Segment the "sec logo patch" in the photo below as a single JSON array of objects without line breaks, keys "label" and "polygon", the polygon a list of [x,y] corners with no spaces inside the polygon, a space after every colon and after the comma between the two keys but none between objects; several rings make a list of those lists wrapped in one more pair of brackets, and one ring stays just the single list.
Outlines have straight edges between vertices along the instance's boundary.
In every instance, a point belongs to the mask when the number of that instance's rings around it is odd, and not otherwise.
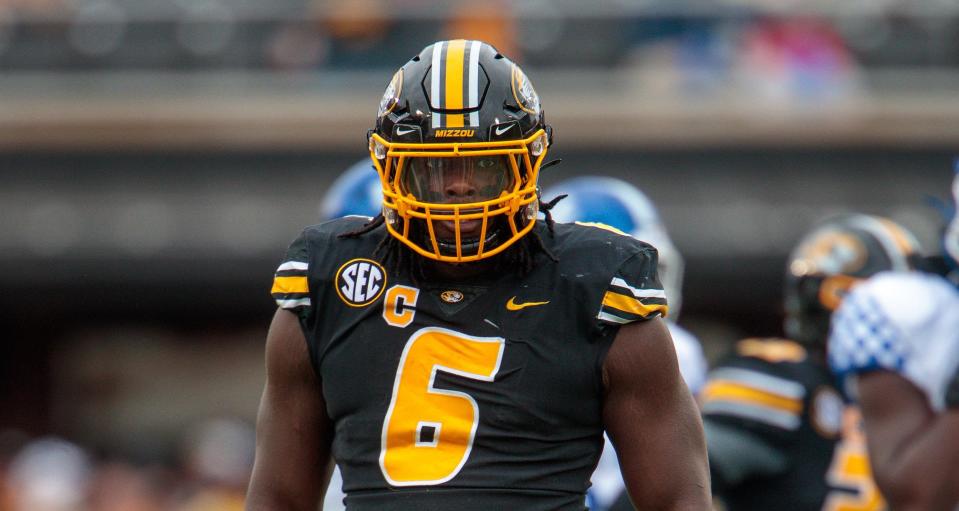
[{"label": "sec logo patch", "polygon": [[376,301],[385,289],[387,276],[383,267],[375,261],[367,259],[353,259],[342,265],[336,273],[334,284],[338,295],[343,302],[352,307],[363,307]]}]

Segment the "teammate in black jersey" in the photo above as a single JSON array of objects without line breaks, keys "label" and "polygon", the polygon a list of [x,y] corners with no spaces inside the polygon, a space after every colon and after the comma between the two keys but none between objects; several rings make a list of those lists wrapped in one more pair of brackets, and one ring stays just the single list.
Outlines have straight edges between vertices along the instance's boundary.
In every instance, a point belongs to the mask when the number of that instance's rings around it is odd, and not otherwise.
[{"label": "teammate in black jersey", "polygon": [[681,379],[669,334],[659,317],[668,313],[665,296],[656,274],[657,251],[647,244],[601,228],[553,223],[538,193],[537,178],[552,138],[534,88],[520,68],[484,42],[457,40],[431,44],[396,73],[381,101],[375,128],[368,133],[370,153],[383,190],[383,213],[372,220],[350,217],[307,228],[290,247],[276,274],[272,293],[279,306],[267,339],[267,380],[259,412],[257,456],[247,504],[249,510],[314,510],[325,488],[332,457],[341,467],[348,510],[580,510],[607,430],[617,449],[631,498],[643,509],[702,510],[709,506],[709,482],[702,427],[692,399]]},{"label": "teammate in black jersey", "polygon": [[771,509],[782,511],[879,511],[887,508],[871,477],[858,408],[845,406],[827,366],[825,348],[831,316],[848,291],[871,274],[886,270],[909,270],[915,267],[919,249],[912,235],[902,227],[884,218],[858,214],[841,216],[820,224],[802,239],[789,259],[785,290],[786,312],[786,332],[791,339],[746,339],[737,344],[733,353],[713,369],[701,394],[714,491],[729,511]]}]

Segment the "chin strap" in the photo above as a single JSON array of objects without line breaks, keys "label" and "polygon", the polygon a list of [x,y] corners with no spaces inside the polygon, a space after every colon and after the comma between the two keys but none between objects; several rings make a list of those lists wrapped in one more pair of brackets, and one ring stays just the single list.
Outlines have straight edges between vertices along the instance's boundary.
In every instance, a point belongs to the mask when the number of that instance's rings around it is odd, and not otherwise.
[{"label": "chin strap", "polygon": [[562,159],[558,158],[553,160],[552,160],[541,165],[540,168],[540,172],[545,169],[552,166],[556,165],[562,162]]}]

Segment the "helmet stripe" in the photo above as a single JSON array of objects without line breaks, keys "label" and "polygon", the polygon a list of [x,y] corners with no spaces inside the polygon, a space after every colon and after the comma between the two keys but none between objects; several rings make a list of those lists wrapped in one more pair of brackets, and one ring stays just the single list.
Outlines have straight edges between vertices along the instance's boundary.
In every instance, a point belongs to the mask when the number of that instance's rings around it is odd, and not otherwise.
[{"label": "helmet stripe", "polygon": [[[890,259],[891,269],[895,271],[906,271],[911,270],[907,255],[913,251],[905,251],[893,231],[887,225],[884,221],[876,217],[868,215],[857,215],[851,222],[851,224],[867,231],[883,246],[885,252]],[[916,246],[912,242],[908,246]]]},{"label": "helmet stripe", "polygon": [[[468,108],[479,108],[478,92],[479,62],[479,55],[481,51],[481,42],[472,40],[469,51],[469,73]],[[479,126],[479,113],[477,109],[469,114],[469,126],[474,127]]]},{"label": "helmet stripe", "polygon": [[903,253],[910,254],[918,250],[917,244],[912,235],[897,224],[887,219],[879,219],[890,233],[892,237]]},{"label": "helmet stripe", "polygon": [[[449,42],[445,60],[445,102],[444,107],[448,110],[462,110],[464,97],[463,91],[464,63],[466,40],[454,40]],[[445,126],[451,128],[463,127],[463,115],[447,115]]]},{"label": "helmet stripe", "polygon": [[[441,90],[443,83],[443,76],[442,69],[443,61],[442,56],[446,42],[436,42],[433,48],[431,74],[431,101],[437,109],[444,106],[442,102]],[[443,114],[437,112],[433,112],[432,117],[432,128],[440,128],[443,124]]]}]

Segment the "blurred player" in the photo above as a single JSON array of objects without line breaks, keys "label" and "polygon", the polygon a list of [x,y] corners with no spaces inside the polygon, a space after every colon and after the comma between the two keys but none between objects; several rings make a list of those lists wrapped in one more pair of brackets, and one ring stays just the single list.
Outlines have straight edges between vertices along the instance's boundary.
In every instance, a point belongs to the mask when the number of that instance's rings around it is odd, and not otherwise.
[{"label": "blurred player", "polygon": [[320,207],[320,216],[324,221],[347,216],[360,216],[372,218],[381,212],[383,196],[379,179],[368,156],[349,167],[334,180],[321,202]]},{"label": "blurred player", "polygon": [[[959,510],[959,292],[956,287],[959,256],[959,215],[955,215],[947,229],[944,244],[947,258],[952,266],[951,279],[925,273],[885,273],[877,275],[853,291],[836,314],[829,342],[830,365],[862,410],[870,455],[877,483],[894,510]],[[952,190],[955,203],[959,205],[959,167]]]},{"label": "blurred player", "polygon": [[[683,259],[669,237],[653,204],[644,193],[629,183],[615,178],[595,176],[584,176],[564,181],[549,188],[542,195],[547,199],[568,195],[550,211],[557,222],[580,222],[604,224],[624,232],[657,248],[659,255],[659,273],[671,310],[666,322],[675,346],[680,370],[684,380],[692,393],[696,395],[704,384],[707,366],[700,342],[689,332],[676,324],[678,318],[683,274]],[[592,479],[592,486],[589,492],[589,505],[592,510],[605,510],[629,505],[615,451],[607,438],[603,453]]]},{"label": "blurred player", "polygon": [[906,271],[915,268],[919,249],[912,235],[899,225],[880,217],[852,214],[823,222],[805,236],[789,258],[785,288],[785,330],[790,339],[748,339],[738,342],[734,353],[712,370],[701,395],[714,492],[729,510],[827,511],[884,509],[884,502],[871,479],[857,410],[846,409],[827,367],[825,348],[831,316],[851,287],[881,270]]},{"label": "blurred player", "polygon": [[[374,129],[369,132],[371,161],[379,174],[383,196],[382,212],[370,221],[349,216],[307,228],[291,246],[274,279],[273,295],[279,306],[267,338],[267,379],[258,416],[256,460],[247,500],[248,510],[314,510],[326,486],[331,454],[342,470],[347,507],[352,510],[582,510],[590,473],[599,458],[604,427],[618,447],[630,496],[654,510],[701,510],[708,506],[708,472],[700,420],[678,371],[674,349],[661,317],[669,310],[656,272],[657,250],[633,238],[593,227],[554,223],[538,194],[538,175],[552,136],[534,88],[520,68],[484,42],[457,40],[431,44],[396,73],[382,98]],[[536,220],[544,205],[547,219]]]}]

